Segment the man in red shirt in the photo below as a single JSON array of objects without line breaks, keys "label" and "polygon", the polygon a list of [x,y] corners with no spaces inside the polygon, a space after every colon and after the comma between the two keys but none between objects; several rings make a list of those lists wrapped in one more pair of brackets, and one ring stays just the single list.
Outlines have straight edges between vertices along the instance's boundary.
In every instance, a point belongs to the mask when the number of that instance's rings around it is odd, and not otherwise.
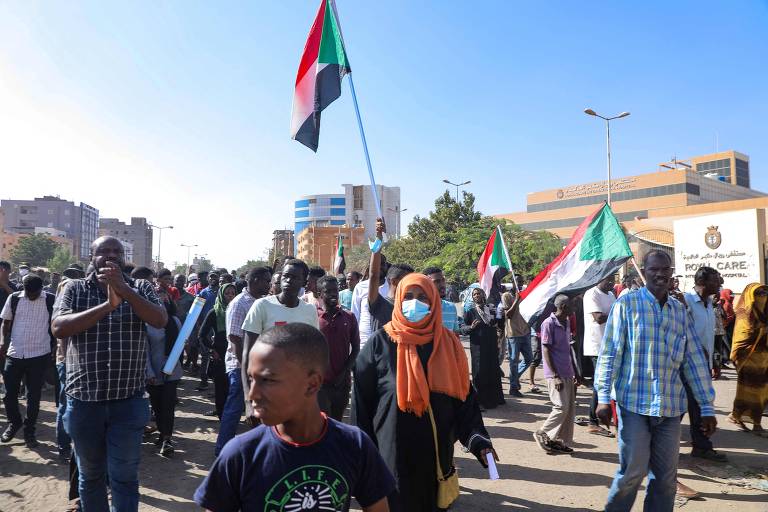
[{"label": "man in red shirt", "polygon": [[333,276],[327,275],[317,280],[317,289],[319,293],[318,312],[319,328],[327,340],[329,351],[329,363],[322,387],[318,394],[318,399],[321,410],[337,421],[341,421],[349,400],[351,385],[351,372],[360,349],[360,342],[358,326],[356,318],[353,314],[342,309],[339,304],[339,291],[337,279]]}]

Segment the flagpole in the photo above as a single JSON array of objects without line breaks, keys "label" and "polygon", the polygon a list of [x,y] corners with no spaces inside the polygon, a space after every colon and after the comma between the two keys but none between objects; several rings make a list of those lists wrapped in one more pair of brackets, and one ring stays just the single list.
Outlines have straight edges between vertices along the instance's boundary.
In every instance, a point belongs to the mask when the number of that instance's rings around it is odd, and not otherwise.
[{"label": "flagpole", "polygon": [[359,129],[363,147],[373,195],[378,217],[384,220],[375,180],[373,173],[367,144],[356,95],[351,72],[348,75],[350,88]]}]

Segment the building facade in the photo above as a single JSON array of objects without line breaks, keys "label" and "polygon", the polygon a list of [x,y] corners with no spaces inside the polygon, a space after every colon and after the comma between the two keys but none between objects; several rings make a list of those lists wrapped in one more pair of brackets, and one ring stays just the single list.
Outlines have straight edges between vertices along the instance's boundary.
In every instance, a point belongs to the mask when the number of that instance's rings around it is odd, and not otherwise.
[{"label": "building facade", "polygon": [[273,231],[272,247],[271,252],[271,259],[273,260],[278,257],[285,256],[294,255],[295,246],[294,231],[285,229],[287,230],[277,230]]},{"label": "building facade", "polygon": [[4,212],[4,231],[15,234],[31,234],[35,232],[35,228],[51,228],[65,233],[65,237],[72,240],[72,255],[81,260],[89,259],[91,243],[98,237],[99,211],[91,206],[81,202],[78,206],[73,202],[53,196],[45,196],[31,200],[0,200],[0,207]]},{"label": "building facade", "polygon": [[[733,160],[748,162],[747,156],[731,151],[691,159],[691,164],[683,165],[679,161],[677,168],[651,173],[613,179],[611,183],[611,206],[619,221],[625,224],[655,216],[654,212],[668,209],[765,197],[768,195],[734,183],[710,169],[710,162],[722,169],[726,169],[720,157],[728,154],[739,155],[738,159],[734,155]],[[607,198],[608,183],[601,181],[530,193],[527,197],[526,211],[499,215],[497,217],[508,219],[528,230],[548,230],[564,240],[569,239],[576,227]],[[734,179],[739,178],[734,162],[730,176]],[[741,175],[742,182],[749,182],[749,173]],[[706,172],[696,170],[706,163]],[[659,166],[665,168],[666,164]]]},{"label": "building facade", "polygon": [[310,226],[302,231],[296,238],[297,251],[296,257],[312,264],[320,265],[328,272],[332,272],[336,254],[336,244],[339,237],[341,237],[345,252],[358,245],[366,243],[365,230],[361,227],[351,227],[345,226],[334,227],[328,226],[320,227]]},{"label": "building facade", "polygon": [[153,231],[146,219],[147,218],[132,217],[129,225],[114,218],[100,218],[99,231],[100,236],[112,236],[124,242],[129,242],[132,252],[132,262],[137,266],[143,266],[152,267],[153,259],[152,255],[153,249]]},{"label": "building facade", "polygon": [[[375,234],[377,212],[370,185],[359,185],[343,184],[344,193],[334,194],[323,194],[303,196],[294,202],[294,233],[297,238],[301,232],[311,226],[318,227],[341,226],[362,227],[366,237],[373,238]],[[377,190],[381,204],[381,209],[390,234],[399,235],[400,225],[400,188],[377,185]]]}]

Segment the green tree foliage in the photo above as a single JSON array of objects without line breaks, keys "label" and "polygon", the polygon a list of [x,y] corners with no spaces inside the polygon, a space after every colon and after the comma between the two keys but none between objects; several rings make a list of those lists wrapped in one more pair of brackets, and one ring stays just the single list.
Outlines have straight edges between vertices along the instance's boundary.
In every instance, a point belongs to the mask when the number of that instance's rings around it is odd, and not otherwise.
[{"label": "green tree foliage", "polygon": [[535,232],[526,231],[516,224],[500,219],[485,217],[474,206],[474,196],[464,191],[463,200],[460,204],[447,192],[436,200],[435,209],[425,217],[416,217],[408,228],[408,235],[386,244],[383,250],[390,262],[410,263],[417,271],[432,265],[442,267],[449,282],[463,286],[477,281],[476,265],[496,224],[501,226],[514,271],[530,279],[562,251],[562,244],[558,237],[545,231]]},{"label": "green tree foliage", "polygon": [[187,275],[187,265],[185,264],[181,264],[177,262],[175,262],[172,270],[174,275],[180,274]]},{"label": "green tree foliage", "polygon": [[351,248],[345,248],[345,256],[346,268],[345,272],[357,271],[364,274],[370,260],[370,251],[366,241]]},{"label": "green tree foliage", "polygon": [[59,245],[47,235],[43,234],[33,234],[27,236],[21,237],[16,246],[11,250],[10,255],[11,262],[16,265],[25,263],[32,267],[37,266],[45,266],[53,257]]},{"label": "green tree foliage", "polygon": [[247,273],[251,269],[257,267],[268,266],[268,267],[272,265],[268,262],[263,260],[249,260],[245,264],[237,268],[235,272],[238,276],[242,273]]},{"label": "green tree foliage", "polygon": [[54,272],[61,273],[72,264],[76,262],[76,260],[71,254],[69,250],[62,246],[57,245],[53,255],[47,262],[45,266],[49,269],[50,272]]}]

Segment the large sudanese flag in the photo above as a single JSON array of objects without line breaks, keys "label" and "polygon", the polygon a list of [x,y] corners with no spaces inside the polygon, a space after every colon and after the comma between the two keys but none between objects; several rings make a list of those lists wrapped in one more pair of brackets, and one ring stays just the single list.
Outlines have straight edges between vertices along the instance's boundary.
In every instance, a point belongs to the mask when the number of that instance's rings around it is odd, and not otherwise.
[{"label": "large sudanese flag", "polygon": [[344,76],[351,71],[345,50],[334,0],[322,0],[309,34],[300,63],[296,79],[291,126],[291,137],[316,152],[318,147],[321,112],[341,95],[341,82]]},{"label": "large sudanese flag", "polygon": [[501,228],[498,225],[489,238],[484,251],[479,260],[477,266],[478,277],[480,286],[485,292],[486,296],[490,296],[491,290],[494,282],[498,283],[508,273],[512,270],[511,264],[507,249],[503,239]]},{"label": "large sudanese flag", "polygon": [[520,313],[531,325],[535,324],[551,300],[558,294],[564,294],[573,297],[595,286],[603,279],[617,272],[620,267],[633,256],[620,225],[608,204],[604,204],[584,220],[575,231],[566,247],[545,269],[541,271],[521,294]]}]

